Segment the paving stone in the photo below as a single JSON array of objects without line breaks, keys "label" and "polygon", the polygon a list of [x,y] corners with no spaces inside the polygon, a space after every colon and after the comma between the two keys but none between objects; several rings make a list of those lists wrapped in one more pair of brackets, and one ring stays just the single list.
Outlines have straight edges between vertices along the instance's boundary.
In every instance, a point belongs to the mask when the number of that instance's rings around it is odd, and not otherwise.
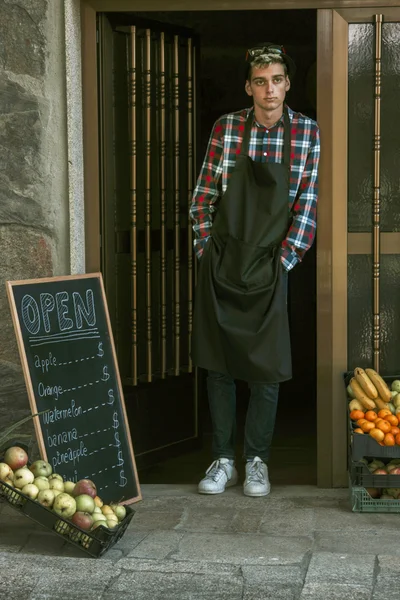
[{"label": "paving stone", "polygon": [[151,533],[132,550],[127,556],[131,557],[157,559],[164,559],[173,552],[177,551],[179,543],[184,534],[173,531],[156,531]]},{"label": "paving stone", "polygon": [[233,528],[231,527],[234,516],[234,510],[221,507],[206,506],[204,507],[193,507],[187,508],[184,512],[180,523],[174,528],[177,530],[199,532],[229,532]]},{"label": "paving stone", "polygon": [[315,529],[318,531],[330,531],[341,530],[350,528],[354,528],[358,531],[365,531],[386,529],[393,532],[393,515],[389,514],[361,513],[352,512],[349,508],[317,508],[315,511]]},{"label": "paving stone", "polygon": [[261,588],[273,583],[282,583],[302,585],[304,581],[305,569],[302,565],[284,565],[260,566],[247,565],[241,566],[246,588],[256,587]]},{"label": "paving stone", "polygon": [[22,549],[22,553],[47,554],[60,554],[65,544],[65,540],[61,537],[53,533],[49,532],[36,531],[28,536],[28,540]]},{"label": "paving stone", "polygon": [[135,531],[149,531],[158,529],[163,530],[174,529],[180,522],[183,514],[183,510],[173,511],[160,511],[143,509],[143,510],[137,512],[134,518],[134,524],[133,526]]},{"label": "paving stone", "polygon": [[314,553],[311,558],[306,577],[306,583],[319,582],[331,582],[335,583],[339,581],[344,584],[360,584],[365,583],[372,586],[376,558],[372,556],[326,553],[320,553]]},{"label": "paving stone", "polygon": [[50,590],[47,592],[37,592],[33,591],[28,600],[96,600],[101,600],[103,597],[103,591],[94,591],[86,587],[80,590]]},{"label": "paving stone", "polygon": [[381,553],[400,556],[400,546],[398,533],[385,531],[381,533],[374,531],[359,531],[355,528],[351,530],[324,533],[320,532],[315,532],[315,540],[313,550],[315,552],[327,552],[357,554],[364,554],[377,555]]},{"label": "paving stone", "polygon": [[263,587],[245,588],[243,599],[244,600],[298,600],[301,592],[302,586],[301,584],[294,585],[290,585],[283,583],[277,583],[273,584],[269,584],[267,587],[261,586]]},{"label": "paving stone", "polygon": [[311,538],[305,537],[289,537],[282,538],[263,535],[216,534],[186,533],[180,543],[179,548],[174,558],[178,560],[205,561],[204,560],[222,563],[243,564],[295,564],[301,562],[305,552],[310,551],[312,544]]},{"label": "paving stone", "polygon": [[225,574],[216,572],[211,568],[206,574],[193,572],[163,572],[151,570],[147,571],[123,571],[102,596],[102,600],[120,600],[123,595],[127,594],[135,600],[178,600],[210,600],[243,600],[243,579],[240,572]]},{"label": "paving stone", "polygon": [[296,508],[339,508],[343,501],[341,498],[335,497],[303,496],[305,497],[299,497],[295,499]]},{"label": "paving stone", "polygon": [[364,585],[356,585],[337,583],[308,583],[304,586],[300,596],[300,600],[370,600],[371,596],[372,588]]},{"label": "paving stone", "polygon": [[261,513],[256,513],[245,510],[238,510],[235,514],[230,527],[230,531],[237,533],[258,533],[261,523],[263,516]]},{"label": "paving stone", "polygon": [[378,577],[389,578],[387,579],[393,578],[400,581],[400,556],[382,555],[383,554],[377,556],[378,566]]},{"label": "paving stone", "polygon": [[260,533],[268,533],[272,535],[280,535],[284,536],[288,535],[292,536],[305,535],[309,535],[315,529],[315,516],[314,509],[298,509],[286,511],[276,510],[268,512],[263,518],[259,529]]},{"label": "paving stone", "polygon": [[392,579],[381,579],[376,582],[371,599],[372,600],[400,600],[400,590],[398,586],[399,579],[396,580]]}]

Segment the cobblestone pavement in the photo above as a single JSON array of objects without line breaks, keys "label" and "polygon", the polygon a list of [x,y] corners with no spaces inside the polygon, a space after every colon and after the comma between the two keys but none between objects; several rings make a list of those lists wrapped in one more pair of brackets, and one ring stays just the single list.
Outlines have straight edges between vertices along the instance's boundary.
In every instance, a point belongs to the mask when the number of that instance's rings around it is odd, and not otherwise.
[{"label": "cobblestone pavement", "polygon": [[11,600],[307,600],[400,600],[400,573],[399,514],[359,514],[350,512],[347,490],[322,490],[312,487],[275,487],[268,498],[246,498],[239,485],[218,496],[199,496],[193,486],[144,485],[142,489],[144,500],[135,506],[136,512],[123,538],[100,559],[93,559],[66,543],[62,538],[38,526],[6,505],[0,503],[0,600]]}]

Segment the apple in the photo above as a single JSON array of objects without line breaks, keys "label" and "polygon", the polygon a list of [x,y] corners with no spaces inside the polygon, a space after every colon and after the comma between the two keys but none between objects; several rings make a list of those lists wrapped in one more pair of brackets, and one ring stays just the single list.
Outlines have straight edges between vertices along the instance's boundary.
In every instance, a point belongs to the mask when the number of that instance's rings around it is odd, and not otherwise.
[{"label": "apple", "polygon": [[17,488],[22,489],[24,486],[33,482],[35,478],[33,473],[28,469],[28,468],[24,467],[15,471],[14,476],[14,486]]},{"label": "apple", "polygon": [[117,524],[119,523],[118,519],[115,514],[113,515],[106,515],[107,521],[107,522],[109,521],[113,521]]},{"label": "apple", "polygon": [[48,477],[49,482],[53,480],[59,480],[64,483],[63,477],[60,474],[54,473],[49,476]]},{"label": "apple", "polygon": [[371,497],[375,499],[380,497],[380,489],[374,488],[366,488],[366,490],[369,494]]},{"label": "apple", "polygon": [[13,471],[11,468],[7,463],[1,462],[0,465],[0,480],[4,481],[4,480],[8,479],[12,479],[14,474],[13,475]]},{"label": "apple", "polygon": [[400,473],[400,467],[398,466],[396,467],[392,470],[391,470],[390,474],[393,475],[399,475]]},{"label": "apple", "polygon": [[30,498],[30,499],[34,500],[36,499],[38,495],[40,490],[39,489],[34,483],[29,483],[22,488],[21,492]]},{"label": "apple", "polygon": [[91,529],[92,530],[96,529],[101,526],[105,526],[106,525],[106,521],[100,520],[96,521],[95,520],[92,526]]},{"label": "apple", "polygon": [[37,499],[37,501],[43,506],[48,507],[46,508],[51,508],[54,502],[55,496],[54,491],[49,489],[40,490]]},{"label": "apple", "polygon": [[71,519],[72,523],[84,530],[89,530],[92,526],[94,522],[92,516],[87,512],[82,511],[78,511],[76,512],[75,512]]},{"label": "apple", "polygon": [[106,525],[109,529],[113,529],[118,526],[118,520],[114,520],[108,519],[106,521]]},{"label": "apple", "polygon": [[391,387],[392,391],[397,391],[395,392],[400,393],[400,380],[394,380],[392,383]]},{"label": "apple", "polygon": [[97,494],[96,486],[91,480],[87,479],[83,479],[78,481],[75,486],[73,492],[74,497],[84,494],[91,496],[94,500]]},{"label": "apple", "polygon": [[125,518],[126,514],[126,508],[121,504],[112,504],[110,505],[113,510],[119,521],[121,521]]},{"label": "apple", "polygon": [[50,479],[49,477],[49,488],[55,490],[57,490],[61,492],[64,492],[64,482],[59,480],[60,479]]},{"label": "apple", "polygon": [[95,496],[94,500],[96,507],[102,508],[101,507],[103,506],[103,502],[101,498],[99,496]]},{"label": "apple", "polygon": [[35,477],[41,476],[45,477],[49,477],[52,473],[52,469],[51,465],[47,462],[43,460],[38,460],[31,464],[29,468],[33,473],[34,473]]},{"label": "apple", "polygon": [[75,483],[71,481],[65,481],[64,484],[64,491],[69,494],[70,494],[71,496],[75,486]]},{"label": "apple", "polygon": [[68,494],[64,493],[60,493],[54,500],[53,509],[56,514],[64,518],[70,518],[76,511],[76,503],[74,498]]},{"label": "apple", "polygon": [[382,468],[377,468],[377,469],[373,471],[373,475],[386,475],[388,474],[386,470]]},{"label": "apple", "polygon": [[51,491],[53,491],[54,497],[55,499],[59,494],[64,493],[59,490],[53,489],[52,489]]},{"label": "apple", "polygon": [[110,505],[103,505],[101,508],[102,513],[107,516],[107,515],[114,514],[114,512]]},{"label": "apple", "polygon": [[93,513],[92,515],[93,521],[100,521],[105,523],[107,519],[107,518],[104,514],[100,513]]},{"label": "apple", "polygon": [[35,478],[33,484],[37,486],[40,491],[43,490],[49,489],[50,485],[48,480],[47,477],[43,476],[39,476]]},{"label": "apple", "polygon": [[392,496],[387,494],[383,494],[380,498],[381,499],[392,500],[396,499]]},{"label": "apple", "polygon": [[93,513],[102,514],[101,509],[100,507],[96,506],[95,507]]},{"label": "apple", "polygon": [[92,497],[86,494],[82,494],[78,496],[75,496],[76,505],[79,512],[93,513],[95,506],[95,505],[94,501]]},{"label": "apple", "polygon": [[4,462],[10,466],[13,471],[14,471],[23,467],[27,464],[28,460],[28,454],[21,448],[17,446],[14,446],[7,449],[4,456]]}]

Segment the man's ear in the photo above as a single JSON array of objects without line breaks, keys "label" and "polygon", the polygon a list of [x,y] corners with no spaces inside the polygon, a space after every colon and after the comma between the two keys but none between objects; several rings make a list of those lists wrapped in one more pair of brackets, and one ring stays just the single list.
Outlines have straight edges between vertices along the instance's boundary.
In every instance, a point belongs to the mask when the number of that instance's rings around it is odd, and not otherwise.
[{"label": "man's ear", "polygon": [[286,76],[286,84],[285,89],[287,93],[290,89],[291,85],[290,80],[288,76]]},{"label": "man's ear", "polygon": [[245,90],[246,92],[249,96],[253,96],[253,94],[251,88],[250,83],[247,79],[245,86]]}]

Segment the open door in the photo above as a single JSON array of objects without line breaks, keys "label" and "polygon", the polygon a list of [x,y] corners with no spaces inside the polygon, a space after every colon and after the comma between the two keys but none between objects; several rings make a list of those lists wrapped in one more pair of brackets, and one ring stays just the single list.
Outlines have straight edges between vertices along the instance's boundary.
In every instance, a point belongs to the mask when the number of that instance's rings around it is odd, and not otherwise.
[{"label": "open door", "polygon": [[160,461],[173,453],[185,452],[199,445],[197,373],[190,359],[190,343],[195,272],[191,225],[188,214],[195,178],[195,138],[196,104],[195,83],[197,42],[188,30],[175,31],[154,22],[140,22],[131,15],[113,14],[108,16],[101,14],[98,19],[98,55],[100,142],[101,251],[103,273],[136,458],[139,467]]}]

